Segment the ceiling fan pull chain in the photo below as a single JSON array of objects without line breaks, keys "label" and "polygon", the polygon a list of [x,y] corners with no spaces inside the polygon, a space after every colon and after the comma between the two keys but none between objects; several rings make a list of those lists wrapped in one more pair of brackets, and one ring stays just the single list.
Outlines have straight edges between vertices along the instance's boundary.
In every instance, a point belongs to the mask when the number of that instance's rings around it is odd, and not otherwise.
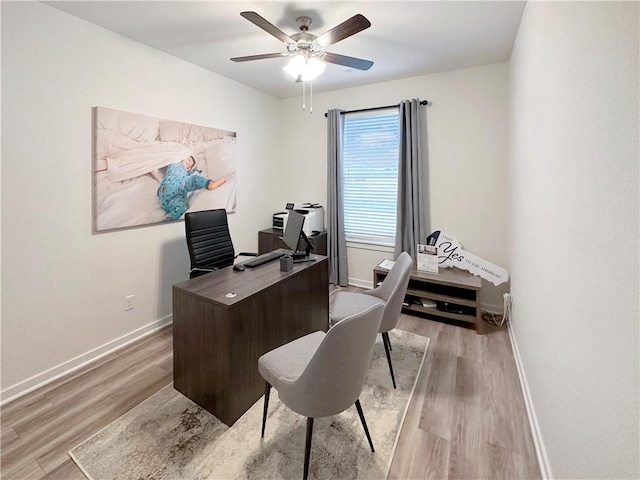
[{"label": "ceiling fan pull chain", "polygon": [[310,108],[309,113],[312,114],[313,110],[313,102],[312,98],[313,94],[313,89],[312,84],[313,86],[313,82],[312,80],[309,82],[310,86]]},{"label": "ceiling fan pull chain", "polygon": [[303,81],[302,83],[303,89],[302,107],[303,112],[305,109],[305,83],[307,83]]}]

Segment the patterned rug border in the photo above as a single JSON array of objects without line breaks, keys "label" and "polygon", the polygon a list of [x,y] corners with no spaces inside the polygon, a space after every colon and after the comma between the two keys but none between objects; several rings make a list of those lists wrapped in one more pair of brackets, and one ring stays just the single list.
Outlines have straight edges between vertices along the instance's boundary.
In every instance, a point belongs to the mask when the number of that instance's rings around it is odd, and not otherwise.
[{"label": "patterned rug border", "polygon": [[430,337],[428,337],[403,330],[404,333],[426,338],[426,343],[424,353],[421,361],[406,404],[404,410],[403,414],[398,426],[398,430],[391,450],[386,469],[386,476],[388,476],[398,443],[400,435],[401,434],[408,411],[414,396],[417,384],[424,365],[430,343]]},{"label": "patterned rug border", "polygon": [[[430,337],[403,330],[396,329],[403,334],[420,337],[426,340],[423,354],[405,406],[404,411],[398,425],[398,429],[395,436],[395,439],[386,463],[386,475],[388,476],[399,440],[407,415],[410,406],[413,399],[420,375],[422,372],[430,343]],[[165,389],[172,386],[174,382],[170,382],[153,394],[134,406],[129,410],[74,447],[69,450],[68,454],[83,474],[89,480],[105,480],[94,478],[82,465],[80,460],[74,455],[73,451],[108,429],[121,420],[133,410]],[[262,397],[256,402],[262,401]]]}]

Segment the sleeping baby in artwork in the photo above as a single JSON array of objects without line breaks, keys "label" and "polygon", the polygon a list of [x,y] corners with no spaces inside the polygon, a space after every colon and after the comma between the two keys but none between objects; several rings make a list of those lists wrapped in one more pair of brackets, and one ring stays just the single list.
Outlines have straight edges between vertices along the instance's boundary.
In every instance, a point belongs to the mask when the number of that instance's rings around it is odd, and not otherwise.
[{"label": "sleeping baby in artwork", "polygon": [[192,191],[205,188],[212,191],[227,182],[226,178],[221,178],[215,181],[208,179],[195,170],[195,160],[193,156],[189,156],[180,162],[168,165],[165,175],[157,192],[162,207],[173,220],[178,219],[188,210],[189,206],[187,202],[187,194]]}]

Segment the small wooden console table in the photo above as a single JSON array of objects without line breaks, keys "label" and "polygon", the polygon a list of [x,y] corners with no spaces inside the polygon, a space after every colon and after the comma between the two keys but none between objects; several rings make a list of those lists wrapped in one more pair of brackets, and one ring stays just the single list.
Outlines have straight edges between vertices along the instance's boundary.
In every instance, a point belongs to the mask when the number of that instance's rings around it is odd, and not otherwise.
[{"label": "small wooden console table", "polygon": [[[481,278],[470,273],[456,268],[441,268],[437,274],[420,271],[414,268],[411,273],[403,308],[404,313],[432,317],[436,320],[441,319],[448,319],[473,324],[478,334],[484,333],[484,323],[482,319],[480,298]],[[388,270],[377,267],[373,270],[374,280],[374,285],[378,285],[388,274]],[[436,302],[437,306],[433,307],[424,307],[422,299]]]}]

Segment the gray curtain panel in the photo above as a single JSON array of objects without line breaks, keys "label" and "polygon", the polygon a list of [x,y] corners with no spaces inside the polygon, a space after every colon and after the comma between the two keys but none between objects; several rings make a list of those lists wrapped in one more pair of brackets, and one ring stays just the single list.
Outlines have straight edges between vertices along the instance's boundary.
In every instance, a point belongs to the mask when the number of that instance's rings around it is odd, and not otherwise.
[{"label": "gray curtain panel", "polygon": [[327,163],[328,167],[327,176],[327,251],[329,259],[329,282],[336,285],[343,286],[348,286],[348,275],[346,242],[344,229],[343,182],[342,172],[343,168],[342,145],[342,139],[344,124],[344,116],[338,108],[327,111]]},{"label": "gray curtain panel", "polygon": [[416,244],[426,242],[426,229],[424,213],[424,195],[422,187],[422,151],[420,101],[416,99],[402,101],[399,106],[400,122],[400,158],[398,180],[397,222],[395,248],[395,256],[397,257],[404,251],[408,252],[412,258],[416,260]]}]

